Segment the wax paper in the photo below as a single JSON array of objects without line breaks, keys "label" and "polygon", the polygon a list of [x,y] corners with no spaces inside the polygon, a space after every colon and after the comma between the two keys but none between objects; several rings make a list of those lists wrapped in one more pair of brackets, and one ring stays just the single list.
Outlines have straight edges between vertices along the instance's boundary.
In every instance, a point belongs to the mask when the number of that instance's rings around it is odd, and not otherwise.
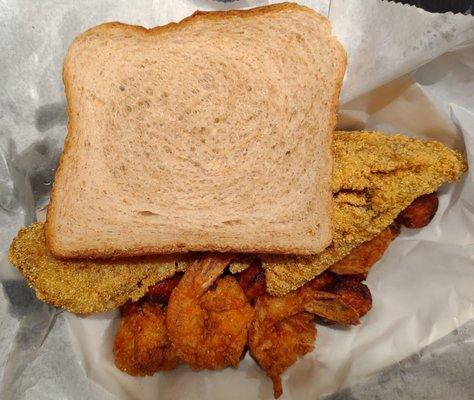
[{"label": "wax paper", "polygon": [[[195,372],[185,366],[152,377],[134,378],[120,372],[113,366],[112,341],[119,320],[116,312],[82,317],[58,310],[39,302],[6,258],[8,246],[18,229],[43,216],[66,131],[65,99],[61,78],[62,61],[68,46],[76,35],[99,23],[116,20],[150,27],[181,19],[197,10],[244,8],[271,3],[264,1],[236,1],[168,0],[45,1],[38,2],[3,0],[0,4],[0,235],[0,335],[1,399],[125,399],[272,398],[272,384],[247,354],[237,369]],[[468,172],[461,182],[440,188],[440,209],[431,225],[419,231],[404,230],[369,275],[368,282],[375,304],[360,326],[347,328],[319,327],[315,351],[301,359],[283,375],[284,398],[312,399],[339,391],[335,398],[370,398],[374,378],[379,392],[386,383],[388,371],[413,371],[416,365],[422,377],[411,392],[404,392],[405,379],[401,386],[388,387],[391,398],[419,398],[419,393],[428,393],[436,378],[422,354],[425,347],[459,328],[474,317],[474,176]],[[464,151],[471,166],[474,160],[474,17],[449,14],[430,14],[417,8],[373,0],[300,1],[331,17],[334,32],[348,51],[348,67],[341,96],[339,127],[347,129],[375,129],[437,140]],[[447,363],[435,366],[437,376],[452,377],[446,381],[458,399],[473,398],[474,387],[461,377],[472,376],[472,357],[468,359],[472,335],[466,334],[444,346],[443,354],[457,358],[459,367],[449,371]]]}]

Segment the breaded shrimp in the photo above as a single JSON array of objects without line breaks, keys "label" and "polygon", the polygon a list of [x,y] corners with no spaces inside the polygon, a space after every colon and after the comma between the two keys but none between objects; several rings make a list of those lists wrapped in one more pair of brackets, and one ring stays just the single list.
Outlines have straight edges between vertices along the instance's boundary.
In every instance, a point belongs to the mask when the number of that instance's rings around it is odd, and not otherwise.
[{"label": "breaded shrimp", "polygon": [[114,340],[114,345],[115,365],[121,370],[131,375],[151,375],[160,370],[169,370],[175,368],[179,363],[179,359],[171,345],[166,332],[165,318],[166,313],[161,304],[143,302],[145,303],[127,303],[122,310],[122,314],[123,318]]},{"label": "breaded shrimp", "polygon": [[249,349],[252,356],[273,382],[275,399],[282,394],[281,374],[296,361],[298,357],[312,351],[316,335],[316,329],[313,320],[316,315],[332,322],[343,324],[359,324],[359,317],[357,311],[343,300],[338,294],[327,292],[320,289],[328,290],[334,285],[338,278],[335,274],[326,273],[309,282],[301,288],[286,295],[278,297],[265,294],[257,298],[255,304],[255,316],[249,331]]},{"label": "breaded shrimp", "polygon": [[359,317],[361,317],[367,313],[372,307],[372,297],[369,288],[363,283],[360,280],[357,276],[347,276],[342,276],[332,289],[331,291],[339,296],[342,302],[356,311]]},{"label": "breaded shrimp", "polygon": [[180,358],[195,369],[217,369],[229,366],[236,366],[239,362],[247,340],[248,329],[253,317],[253,309],[248,303],[244,293],[234,277],[230,276],[217,279],[229,263],[231,256],[225,255],[206,255],[200,260],[193,263],[188,269],[177,286],[173,291],[169,300],[166,321],[169,337]]},{"label": "breaded shrimp", "polygon": [[297,358],[313,350],[316,333],[316,328],[313,322],[313,316],[304,311],[304,303],[299,293],[294,292],[281,297],[274,297],[267,294],[257,298],[255,305],[255,316],[249,331],[249,349],[252,356],[273,382],[274,395],[277,399],[282,393],[282,385],[280,375],[289,367],[296,362]]}]

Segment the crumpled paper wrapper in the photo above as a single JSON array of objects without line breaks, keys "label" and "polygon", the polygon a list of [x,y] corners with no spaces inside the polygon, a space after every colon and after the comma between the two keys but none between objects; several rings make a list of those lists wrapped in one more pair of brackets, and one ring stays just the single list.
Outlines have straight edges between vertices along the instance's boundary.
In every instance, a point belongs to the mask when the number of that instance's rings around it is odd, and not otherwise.
[{"label": "crumpled paper wrapper", "polygon": [[[0,364],[3,370],[0,391],[1,399],[127,399],[272,398],[272,384],[247,354],[237,369],[195,372],[185,366],[152,377],[134,378],[120,372],[113,366],[112,343],[118,320],[117,312],[81,317],[60,311],[38,301],[6,258],[9,244],[19,228],[29,224],[44,212],[66,130],[65,100],[61,78],[62,61],[68,46],[76,35],[99,23],[116,20],[150,27],[182,19],[196,10],[215,10],[245,8],[272,3],[265,1],[218,2],[209,0],[139,0],[132,2],[115,0],[74,2],[49,0],[27,3],[6,0],[1,5],[0,112],[0,280]],[[370,273],[368,281],[374,300],[373,308],[358,327],[336,328],[319,326],[315,351],[301,359],[283,375],[284,398],[313,399],[353,385],[362,394],[361,382],[420,350],[474,318],[474,177],[470,171],[461,182],[440,188],[440,210],[429,226],[419,231],[404,231]],[[474,17],[449,14],[431,14],[412,7],[373,0],[334,0],[328,1],[299,1],[331,17],[334,33],[347,49],[349,62],[341,97],[339,127],[345,129],[374,129],[436,140],[465,151],[469,164],[474,166]],[[456,394],[473,395],[456,386]]]}]

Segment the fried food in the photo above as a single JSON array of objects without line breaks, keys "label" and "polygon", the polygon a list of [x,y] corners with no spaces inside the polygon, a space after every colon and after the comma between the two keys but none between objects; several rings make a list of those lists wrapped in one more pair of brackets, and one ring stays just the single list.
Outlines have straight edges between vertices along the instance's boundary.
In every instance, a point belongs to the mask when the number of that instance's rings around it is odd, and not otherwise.
[{"label": "fried food", "polygon": [[309,300],[305,305],[305,310],[310,313],[318,316],[329,322],[345,325],[357,325],[360,323],[358,314],[356,310],[339,296],[335,294],[326,292],[321,292],[320,298]]},{"label": "fried food", "polygon": [[115,365],[121,370],[131,375],[151,375],[160,370],[169,370],[174,368],[178,365],[180,361],[175,352],[167,335],[165,322],[166,312],[161,304],[144,302],[140,304],[130,303],[124,308],[122,320],[114,340],[114,347]]},{"label": "fried food", "polygon": [[357,312],[351,305],[344,301],[340,295],[334,292],[340,279],[345,279],[345,277],[340,277],[333,273],[326,271],[307,283],[303,286],[294,292],[301,298],[304,303],[304,309],[309,312],[329,321],[345,325],[355,325],[359,324],[359,317]]},{"label": "fried food", "polygon": [[117,308],[128,300],[137,300],[145,295],[149,286],[169,277],[185,269],[188,263],[188,256],[177,255],[169,256],[137,257],[125,259],[95,260],[59,260],[52,257],[45,246],[43,228],[43,223],[34,223],[28,228],[21,230],[10,246],[9,257],[10,262],[16,266],[34,289],[38,298],[57,307],[64,308],[69,311],[80,314],[101,312]]},{"label": "fried food", "polygon": [[357,312],[359,318],[367,313],[372,307],[372,297],[369,289],[365,284],[361,282],[358,276],[353,277],[351,276],[342,276],[332,289],[331,292],[335,293],[343,303],[350,307]]},{"label": "fried food", "polygon": [[330,291],[331,287],[336,283],[337,277],[335,274],[328,271],[326,271],[321,274],[317,276],[307,283],[306,282],[305,286],[309,287],[313,290],[318,291]]},{"label": "fried food", "polygon": [[[372,298],[369,288],[362,281],[366,279],[366,274],[339,275],[330,271],[326,271],[304,285],[300,290],[323,291],[334,295],[326,298],[321,297],[313,301],[313,303],[306,306],[306,310],[321,317],[324,321],[334,323],[355,325],[359,323],[359,318],[366,314],[372,306]],[[394,229],[396,233],[396,227]]]},{"label": "fried food", "polygon": [[[317,299],[313,299],[305,305],[306,310],[333,322],[344,324],[358,324],[359,320],[357,312],[346,302],[332,290],[340,278],[333,273],[326,271],[316,277],[302,287],[315,292],[320,292]],[[264,271],[259,260],[255,259],[249,268],[237,274],[236,277],[249,301],[254,301],[266,293],[266,284]],[[302,290],[299,290],[299,295],[304,296]]]},{"label": "fried food", "polygon": [[433,218],[438,208],[438,198],[436,193],[433,193],[421,196],[414,201],[405,209],[400,213],[397,219],[404,226],[412,229],[421,228],[427,225]]},{"label": "fried food", "polygon": [[261,260],[256,257],[250,265],[250,267],[241,272],[236,274],[235,276],[237,280],[245,294],[248,300],[252,302],[252,301],[266,293],[266,283],[265,272],[261,265]]},{"label": "fried food", "polygon": [[157,283],[149,287],[147,292],[145,296],[146,301],[155,302],[166,304],[173,290],[178,284],[183,274],[178,272],[171,277]]},{"label": "fried food", "polygon": [[355,325],[359,323],[359,316],[356,310],[337,293],[320,290],[332,288],[337,284],[337,275],[328,272],[317,277],[300,288],[283,296],[272,296],[266,293],[255,300],[255,315],[250,328],[248,337],[250,354],[273,382],[275,398],[279,397],[282,393],[281,374],[296,361],[298,357],[312,351],[316,335],[316,330],[313,320],[315,315],[337,323]]},{"label": "fried food", "polygon": [[[301,286],[347,255],[355,248],[365,242],[372,239],[390,225],[397,215],[419,196],[435,191],[442,183],[459,179],[467,166],[461,155],[437,142],[426,142],[397,135],[390,136],[375,132],[335,132],[333,147],[335,162],[333,174],[334,212],[334,233],[333,244],[320,254],[309,257],[275,256],[261,256],[266,275],[267,290],[274,295],[282,295]],[[153,257],[104,261],[70,260],[61,261],[53,258],[45,248],[42,224],[34,224],[29,228],[21,230],[11,246],[9,256],[11,263],[17,267],[34,289],[41,300],[76,313],[100,312],[115,308],[130,299],[135,300],[143,296],[149,286],[172,275],[176,272],[185,270],[193,256]],[[243,270],[249,266],[255,256],[244,255],[235,259],[230,268],[233,273]]]},{"label": "fried food", "polygon": [[301,286],[342,258],[359,245],[373,238],[391,224],[398,214],[420,196],[435,191],[442,183],[458,180],[467,167],[461,154],[435,141],[425,141],[409,138],[399,135],[385,135],[378,132],[335,132],[333,144],[334,163],[332,188],[334,199],[334,228],[333,243],[324,251],[314,256],[306,257],[269,255],[261,256],[266,275],[268,292],[275,295],[282,295]]},{"label": "fried food", "polygon": [[290,366],[295,363],[298,357],[312,351],[316,337],[316,328],[313,322],[314,317],[309,313],[305,312],[303,299],[294,292],[282,297],[273,297],[267,294],[257,298],[255,305],[255,316],[249,331],[249,351],[252,356],[273,382],[274,395],[277,399],[282,393],[282,385],[280,375]]},{"label": "fried food", "polygon": [[135,302],[129,301],[128,301],[123,305],[119,307],[120,313],[122,317],[133,314],[137,313],[140,307],[143,302],[144,301],[140,300]]},{"label": "fried food", "polygon": [[253,317],[253,308],[249,305],[244,293],[235,278],[231,276],[218,278],[229,263],[231,256],[206,254],[202,259],[195,262],[189,267],[172,293],[168,303],[166,323],[169,337],[180,358],[195,369],[216,369],[238,365],[246,343],[248,330]]},{"label": "fried food", "polygon": [[391,242],[393,240],[398,236],[399,230],[388,227],[372,239],[363,243],[351,251],[348,255],[329,267],[329,270],[340,275],[353,274],[366,274],[373,265],[381,258]]}]

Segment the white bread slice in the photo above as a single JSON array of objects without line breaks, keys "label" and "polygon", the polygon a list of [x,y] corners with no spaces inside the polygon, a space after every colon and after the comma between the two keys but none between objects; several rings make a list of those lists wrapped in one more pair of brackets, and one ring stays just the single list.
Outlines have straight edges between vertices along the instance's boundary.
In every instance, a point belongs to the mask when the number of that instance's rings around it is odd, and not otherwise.
[{"label": "white bread slice", "polygon": [[53,255],[61,258],[126,256],[189,251],[222,251],[307,254],[318,253],[332,241],[331,173],[332,169],[331,138],[335,123],[338,97],[346,62],[344,49],[331,34],[329,20],[310,9],[293,4],[280,4],[243,11],[197,13],[179,23],[147,30],[141,27],[109,23],[92,28],[75,39],[65,59],[63,76],[68,104],[68,133],[53,189],[46,222],[46,241]]}]

